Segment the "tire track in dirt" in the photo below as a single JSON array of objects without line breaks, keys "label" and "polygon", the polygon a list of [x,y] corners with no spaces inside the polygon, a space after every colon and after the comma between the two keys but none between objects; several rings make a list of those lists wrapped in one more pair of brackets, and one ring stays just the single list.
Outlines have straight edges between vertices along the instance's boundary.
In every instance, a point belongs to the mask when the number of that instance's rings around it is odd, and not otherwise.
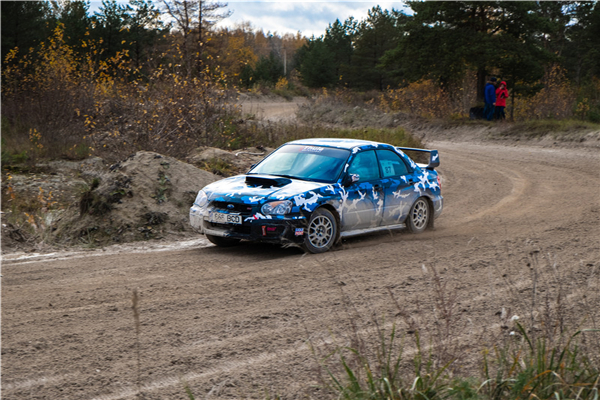
[{"label": "tire track in dirt", "polygon": [[[487,185],[491,185],[498,181],[497,176],[503,177],[505,182],[502,186],[506,192],[498,196],[490,196],[482,202],[485,208],[476,211],[465,216],[460,216],[461,220],[456,222],[462,224],[481,219],[483,217],[497,212],[505,207],[510,206],[522,200],[526,194],[527,189],[531,188],[531,181],[526,178],[524,174],[515,169],[503,168],[496,165],[492,168],[486,166],[474,170],[472,166],[463,166],[463,174],[468,173],[466,170],[471,170],[473,174],[464,182],[456,182],[467,196],[472,193],[483,190],[483,186]],[[455,156],[451,159],[459,165],[469,164],[470,160],[466,157]],[[444,188],[454,183],[451,179],[442,183]]]}]

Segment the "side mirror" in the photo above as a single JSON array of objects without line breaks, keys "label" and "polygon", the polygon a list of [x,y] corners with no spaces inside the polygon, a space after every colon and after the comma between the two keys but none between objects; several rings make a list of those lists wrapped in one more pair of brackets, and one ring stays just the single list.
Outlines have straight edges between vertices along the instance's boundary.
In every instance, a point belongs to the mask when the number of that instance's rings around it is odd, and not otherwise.
[{"label": "side mirror", "polygon": [[349,186],[359,181],[360,179],[360,175],[358,174],[349,174],[344,178],[343,182],[343,186]]}]

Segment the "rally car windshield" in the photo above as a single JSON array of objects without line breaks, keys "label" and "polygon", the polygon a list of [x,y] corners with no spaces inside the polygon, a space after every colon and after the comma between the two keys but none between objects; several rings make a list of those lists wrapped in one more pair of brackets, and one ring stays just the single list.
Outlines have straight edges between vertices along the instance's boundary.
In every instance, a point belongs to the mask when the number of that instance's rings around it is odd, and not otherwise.
[{"label": "rally car windshield", "polygon": [[349,158],[349,150],[317,146],[299,145],[287,145],[278,149],[250,171],[249,174],[264,174],[282,176],[298,179],[321,182],[335,182],[339,176],[346,160]]}]

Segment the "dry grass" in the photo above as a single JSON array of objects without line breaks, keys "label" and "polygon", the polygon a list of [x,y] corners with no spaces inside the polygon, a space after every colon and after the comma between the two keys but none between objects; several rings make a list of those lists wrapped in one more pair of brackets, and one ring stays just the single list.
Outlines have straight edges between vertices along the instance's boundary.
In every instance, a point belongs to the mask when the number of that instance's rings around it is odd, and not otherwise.
[{"label": "dry grass", "polygon": [[351,331],[347,336],[333,337],[330,341],[312,342],[313,355],[321,367],[320,379],[333,398],[348,399],[487,399],[493,400],[514,399],[597,399],[600,385],[600,331],[597,319],[598,294],[595,290],[597,271],[591,268],[586,284],[568,288],[569,268],[550,256],[540,257],[540,250],[533,249],[527,256],[528,277],[519,272],[502,274],[505,285],[502,311],[498,313],[498,330],[473,330],[472,324],[458,312],[457,300],[464,296],[447,279],[443,279],[434,266],[422,267],[430,289],[416,305],[405,302],[390,288],[390,300],[397,308],[396,315],[388,320],[372,312],[365,325],[365,315],[360,315],[349,291],[340,287],[342,301],[346,308]]}]

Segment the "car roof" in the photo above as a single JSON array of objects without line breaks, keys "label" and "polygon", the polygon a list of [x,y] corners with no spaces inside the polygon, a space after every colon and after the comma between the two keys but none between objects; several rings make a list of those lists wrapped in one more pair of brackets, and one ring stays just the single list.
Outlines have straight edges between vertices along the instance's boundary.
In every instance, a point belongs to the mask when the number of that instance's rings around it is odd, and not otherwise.
[{"label": "car roof", "polygon": [[305,145],[318,146],[324,146],[337,148],[344,149],[363,148],[375,146],[375,147],[382,146],[393,148],[391,145],[372,141],[353,139],[322,138],[313,138],[309,139],[302,139],[286,143],[287,144]]}]

